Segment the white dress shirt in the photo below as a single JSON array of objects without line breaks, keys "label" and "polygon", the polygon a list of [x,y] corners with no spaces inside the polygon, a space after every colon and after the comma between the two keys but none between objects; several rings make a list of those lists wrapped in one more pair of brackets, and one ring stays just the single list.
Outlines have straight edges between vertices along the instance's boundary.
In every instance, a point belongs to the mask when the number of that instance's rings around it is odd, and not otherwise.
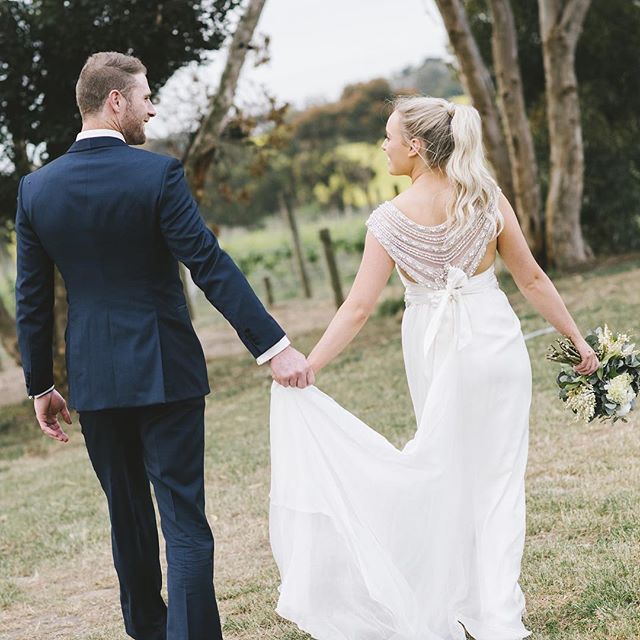
[{"label": "white dress shirt", "polygon": [[76,141],[96,137],[112,137],[117,138],[125,142],[126,141],[122,133],[118,131],[110,129],[92,129],[90,130],[85,130],[78,133],[76,137]]}]

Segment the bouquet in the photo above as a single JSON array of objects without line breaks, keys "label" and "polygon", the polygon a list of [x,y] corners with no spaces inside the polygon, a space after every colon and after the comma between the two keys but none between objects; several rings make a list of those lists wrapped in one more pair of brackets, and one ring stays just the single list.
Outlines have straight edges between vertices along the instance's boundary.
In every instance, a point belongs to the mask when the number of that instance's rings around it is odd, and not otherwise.
[{"label": "bouquet", "polygon": [[[628,335],[619,333],[614,334],[605,323],[604,328],[599,327],[589,333],[584,339],[594,349],[600,361],[600,367],[590,377],[579,374],[571,368],[561,370],[556,379],[560,389],[559,396],[575,414],[577,419],[588,423],[597,418],[603,421],[610,420],[614,422],[620,419],[626,421],[625,417],[634,409],[640,387],[640,352],[631,341]],[[569,365],[577,365],[581,360],[581,356],[569,338],[560,338],[548,348],[547,359]]]}]

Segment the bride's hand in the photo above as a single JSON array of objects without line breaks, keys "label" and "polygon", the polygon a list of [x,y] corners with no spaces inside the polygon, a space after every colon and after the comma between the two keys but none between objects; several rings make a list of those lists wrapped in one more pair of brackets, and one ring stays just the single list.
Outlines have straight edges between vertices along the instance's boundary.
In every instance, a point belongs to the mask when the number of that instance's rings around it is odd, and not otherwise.
[{"label": "bride's hand", "polygon": [[582,359],[580,363],[574,366],[574,370],[581,375],[591,375],[597,370],[600,365],[599,359],[594,351],[583,338],[576,340],[572,340]]}]

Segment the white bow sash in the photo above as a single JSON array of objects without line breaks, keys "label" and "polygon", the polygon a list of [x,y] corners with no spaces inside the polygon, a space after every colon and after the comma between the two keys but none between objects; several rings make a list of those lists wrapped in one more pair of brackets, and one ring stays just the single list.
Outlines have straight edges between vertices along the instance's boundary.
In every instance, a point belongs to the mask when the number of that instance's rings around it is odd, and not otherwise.
[{"label": "white bow sash", "polygon": [[472,338],[472,327],[469,312],[465,300],[465,296],[484,290],[489,286],[497,288],[497,282],[492,268],[470,279],[459,267],[451,267],[448,271],[445,289],[434,290],[415,283],[409,283],[406,288],[405,299],[407,305],[418,304],[428,304],[434,306],[435,310],[425,332],[424,343],[424,355],[427,356],[441,327],[446,310],[451,304],[453,324],[453,341],[459,351],[470,343]]}]

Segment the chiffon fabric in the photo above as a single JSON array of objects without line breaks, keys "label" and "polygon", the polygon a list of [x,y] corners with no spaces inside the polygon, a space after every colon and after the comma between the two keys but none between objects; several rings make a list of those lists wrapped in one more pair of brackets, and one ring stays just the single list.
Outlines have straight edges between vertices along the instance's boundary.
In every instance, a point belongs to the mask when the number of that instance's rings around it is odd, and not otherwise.
[{"label": "chiffon fabric", "polygon": [[524,476],[527,456],[531,377],[529,359],[518,320],[496,280],[493,268],[470,278],[461,268],[448,266],[444,288],[436,289],[404,279],[406,307],[402,324],[402,342],[407,378],[416,418],[416,435],[400,450],[314,386],[303,390],[273,385],[271,401],[271,447],[272,465],[270,519],[271,544],[281,578],[277,612],[319,640],[465,640],[464,628],[477,640],[518,640],[529,635],[522,622],[524,599],[518,582],[525,534]]}]

